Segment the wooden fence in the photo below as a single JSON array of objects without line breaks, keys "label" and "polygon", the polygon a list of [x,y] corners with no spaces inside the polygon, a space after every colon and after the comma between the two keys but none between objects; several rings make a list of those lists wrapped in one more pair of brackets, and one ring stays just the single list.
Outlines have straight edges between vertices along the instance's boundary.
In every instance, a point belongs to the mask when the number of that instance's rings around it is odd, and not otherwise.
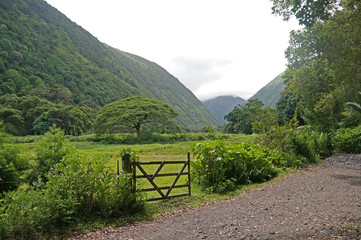
[{"label": "wooden fence", "polygon": [[[129,162],[130,166],[125,167],[132,172],[133,176],[132,186],[134,191],[142,191],[147,192],[156,191],[160,197],[154,197],[147,200],[149,201],[153,201],[174,198],[174,197],[189,196],[191,195],[190,172],[190,153],[187,153],[187,161],[162,161],[140,162]],[[179,172],[165,173],[160,173],[163,167],[169,164],[183,164]],[[173,183],[169,186],[159,186],[155,183],[155,179],[161,177],[170,177],[175,176]],[[141,178],[145,179],[153,186],[150,188],[137,189],[136,180]],[[147,173],[143,166],[145,165],[158,165],[157,170],[152,174]],[[176,188],[187,188],[188,192],[183,194],[171,195],[172,190]],[[187,175],[187,181],[185,184],[181,184],[177,185],[178,179],[183,175]],[[137,174],[137,168],[140,172],[140,175]],[[166,190],[165,194],[162,190]]]}]

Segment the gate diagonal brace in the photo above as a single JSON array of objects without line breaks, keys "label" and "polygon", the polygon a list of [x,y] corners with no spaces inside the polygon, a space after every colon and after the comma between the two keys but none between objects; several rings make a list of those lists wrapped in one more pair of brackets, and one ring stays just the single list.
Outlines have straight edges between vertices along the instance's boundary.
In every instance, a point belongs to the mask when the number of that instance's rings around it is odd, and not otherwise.
[{"label": "gate diagonal brace", "polygon": [[180,172],[178,174],[170,187],[167,192],[165,196],[166,197],[168,197],[171,191],[177,182],[179,178],[182,174],[185,168],[187,167],[189,159],[188,161],[186,161]]},{"label": "gate diagonal brace", "polygon": [[138,168],[144,175],[152,185],[162,197],[163,198],[165,199],[166,197],[163,193],[154,182],[152,177],[148,175],[144,169],[143,169],[139,163],[137,163],[135,164],[139,167]]},{"label": "gate diagonal brace", "polygon": [[156,171],[151,178],[153,181],[157,175],[165,164],[165,161],[163,161]]}]

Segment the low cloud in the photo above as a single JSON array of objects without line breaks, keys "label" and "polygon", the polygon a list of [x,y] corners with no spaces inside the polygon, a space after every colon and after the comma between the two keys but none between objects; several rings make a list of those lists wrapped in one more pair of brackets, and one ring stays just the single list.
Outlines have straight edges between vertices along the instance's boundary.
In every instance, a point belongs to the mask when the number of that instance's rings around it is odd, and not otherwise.
[{"label": "low cloud", "polygon": [[196,94],[200,100],[203,101],[214,98],[220,96],[231,96],[240,97],[246,100],[253,96],[255,94],[249,91],[235,90],[230,90],[228,91],[223,91],[205,92],[201,91],[195,92],[195,96]]},{"label": "low cloud", "polygon": [[211,83],[217,81],[221,79],[223,75],[222,68],[232,63],[230,61],[219,59],[206,59],[194,58],[190,57],[178,56],[171,60],[171,67],[170,71],[188,88],[194,92],[200,89],[203,85]]}]

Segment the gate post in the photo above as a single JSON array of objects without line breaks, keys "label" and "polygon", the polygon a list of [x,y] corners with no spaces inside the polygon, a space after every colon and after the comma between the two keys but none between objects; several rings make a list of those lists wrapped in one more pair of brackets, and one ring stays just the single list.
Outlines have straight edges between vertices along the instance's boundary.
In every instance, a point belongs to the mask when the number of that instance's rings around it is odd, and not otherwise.
[{"label": "gate post", "polygon": [[190,156],[190,152],[187,153],[187,158],[188,164],[187,162],[188,168],[188,188],[189,196],[191,196],[191,177],[190,173],[191,175],[190,168],[190,159],[191,161]]},{"label": "gate post", "polygon": [[127,173],[132,174],[132,176],[129,183],[133,193],[135,193],[136,189],[136,167],[134,163],[132,161],[132,154],[134,154],[130,151],[126,152],[121,155],[122,157],[122,170]]},{"label": "gate post", "polygon": [[131,158],[130,160],[131,156],[130,154],[126,154],[122,155],[122,170],[127,173],[132,173],[132,169]]}]

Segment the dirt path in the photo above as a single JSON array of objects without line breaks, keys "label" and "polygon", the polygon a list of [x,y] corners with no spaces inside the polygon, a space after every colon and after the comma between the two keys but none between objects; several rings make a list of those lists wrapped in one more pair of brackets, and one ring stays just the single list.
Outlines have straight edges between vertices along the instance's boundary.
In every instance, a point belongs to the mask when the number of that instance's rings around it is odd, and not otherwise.
[{"label": "dirt path", "polygon": [[73,237],[73,239],[361,239],[361,155],[337,154],[325,160],[322,164],[299,171],[299,174],[295,174],[266,185],[260,189],[251,191],[240,197],[168,216],[162,217],[150,222],[136,224],[116,229],[112,228],[83,235]]}]

